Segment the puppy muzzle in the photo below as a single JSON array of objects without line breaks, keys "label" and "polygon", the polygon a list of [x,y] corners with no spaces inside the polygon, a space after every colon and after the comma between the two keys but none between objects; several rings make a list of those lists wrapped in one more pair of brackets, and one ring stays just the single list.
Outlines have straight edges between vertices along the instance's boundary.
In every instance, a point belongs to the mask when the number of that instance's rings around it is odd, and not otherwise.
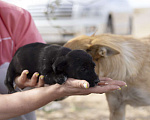
[{"label": "puppy muzzle", "polygon": [[100,81],[98,77],[94,82],[95,82],[95,85],[97,85]]}]

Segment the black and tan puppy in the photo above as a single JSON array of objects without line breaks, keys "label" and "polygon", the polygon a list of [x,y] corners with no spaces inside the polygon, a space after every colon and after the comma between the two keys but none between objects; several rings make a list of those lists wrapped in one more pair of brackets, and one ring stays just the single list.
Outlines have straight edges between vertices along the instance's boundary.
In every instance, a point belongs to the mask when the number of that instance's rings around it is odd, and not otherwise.
[{"label": "black and tan puppy", "polygon": [[18,50],[15,54],[10,64],[8,69],[6,78],[5,83],[10,93],[15,92],[15,91],[13,87],[13,82],[16,76],[20,75],[24,69],[30,70],[29,71],[28,78],[32,78],[31,77],[35,72],[39,72],[39,74],[44,75],[44,80],[46,84],[50,84],[51,85],[56,83],[61,84],[65,82],[67,78],[72,78],[86,80],[89,82],[90,86],[91,87],[95,86],[99,81],[98,77],[95,72],[94,69],[95,65],[93,61],[91,56],[85,52],[81,50],[73,50],[57,45],[51,45],[40,43],[33,43],[24,46],[18,49]]}]

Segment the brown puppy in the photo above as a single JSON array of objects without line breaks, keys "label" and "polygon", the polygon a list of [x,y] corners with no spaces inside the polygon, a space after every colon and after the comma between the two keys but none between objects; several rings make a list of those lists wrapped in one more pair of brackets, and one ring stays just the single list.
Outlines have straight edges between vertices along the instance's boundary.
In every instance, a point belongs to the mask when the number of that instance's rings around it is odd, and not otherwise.
[{"label": "brown puppy", "polygon": [[122,90],[118,91],[110,92],[106,94],[110,111],[110,120],[125,120],[125,106],[128,104],[134,106],[145,106],[150,105],[150,39],[136,39],[129,36],[114,35],[108,34],[105,34],[101,35],[88,37],[90,36],[82,36],[75,38],[71,40],[63,46],[73,49],[82,49],[86,51],[90,54],[91,54],[96,64],[96,71],[100,78],[101,77],[110,77],[110,78],[124,81],[127,83],[128,87],[123,87]]}]

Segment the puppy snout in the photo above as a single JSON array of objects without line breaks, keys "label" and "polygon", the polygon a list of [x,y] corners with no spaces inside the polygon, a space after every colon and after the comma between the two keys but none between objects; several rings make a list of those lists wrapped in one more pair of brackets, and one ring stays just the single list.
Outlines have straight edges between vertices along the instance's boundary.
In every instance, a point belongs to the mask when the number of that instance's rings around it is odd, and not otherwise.
[{"label": "puppy snout", "polygon": [[99,78],[98,78],[94,81],[96,85],[100,82]]}]

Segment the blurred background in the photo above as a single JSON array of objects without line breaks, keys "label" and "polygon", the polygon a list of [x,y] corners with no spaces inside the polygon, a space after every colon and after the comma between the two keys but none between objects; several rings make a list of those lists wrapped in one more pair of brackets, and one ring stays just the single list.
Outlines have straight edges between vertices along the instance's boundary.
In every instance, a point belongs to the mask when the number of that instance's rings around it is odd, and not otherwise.
[{"label": "blurred background", "polygon": [[18,6],[22,7],[30,12],[34,20],[36,25],[44,40],[48,43],[64,43],[70,39],[76,36],[83,34],[87,35],[91,35],[96,32],[96,34],[107,33],[119,34],[126,35],[130,35],[130,34],[134,35],[138,37],[149,35],[150,25],[149,20],[150,22],[150,10],[149,8],[150,4],[149,0],[81,0],[27,0],[3,0],[9,2]]},{"label": "blurred background", "polygon": [[[108,33],[124,35],[131,35],[135,37],[145,37],[150,36],[150,0],[81,0],[22,0],[2,0],[14,4],[28,10],[31,14],[37,27],[43,38],[47,43],[54,43],[62,45],[69,40],[77,36],[85,34],[89,36],[96,32],[96,34]],[[92,94],[85,96],[75,96],[69,97],[62,101],[52,102],[36,111],[37,116],[38,116],[37,120],[98,120],[108,120],[109,116],[109,111],[106,100],[104,94]],[[150,120],[150,107],[142,107],[134,108],[127,105],[126,112],[126,120]]]}]

